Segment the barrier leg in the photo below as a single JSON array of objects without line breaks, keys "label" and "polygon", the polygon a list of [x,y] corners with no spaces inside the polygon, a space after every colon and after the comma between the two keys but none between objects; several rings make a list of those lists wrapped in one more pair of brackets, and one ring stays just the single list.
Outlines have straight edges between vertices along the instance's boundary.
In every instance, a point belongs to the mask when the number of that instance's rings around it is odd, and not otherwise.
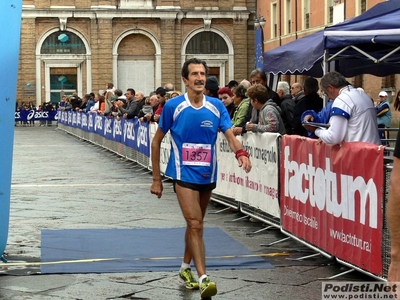
[{"label": "barrier leg", "polygon": [[267,230],[271,228],[274,228],[274,226],[269,226],[265,227],[256,231],[252,232],[247,232],[246,235],[254,235],[263,231]]},{"label": "barrier leg", "polygon": [[230,209],[230,207],[228,207],[221,209],[221,210],[209,212],[209,214],[217,214],[225,211]]},{"label": "barrier leg", "polygon": [[317,279],[324,280],[329,280],[334,279],[341,276],[352,272],[356,270],[354,269],[350,269],[348,270],[343,272],[332,276],[330,277],[323,278],[319,278]]},{"label": "barrier leg", "polygon": [[291,238],[290,237],[286,237],[286,238],[281,239],[277,241],[267,244],[260,244],[260,246],[263,246],[268,247],[279,243],[287,240]]},{"label": "barrier leg", "polygon": [[310,254],[312,255],[305,256],[298,258],[287,258],[287,260],[298,261],[299,261],[309,258],[321,255],[320,253],[316,253],[314,254]]},{"label": "barrier leg", "polygon": [[226,221],[224,222],[235,222],[249,217],[246,215],[235,219],[234,220]]}]

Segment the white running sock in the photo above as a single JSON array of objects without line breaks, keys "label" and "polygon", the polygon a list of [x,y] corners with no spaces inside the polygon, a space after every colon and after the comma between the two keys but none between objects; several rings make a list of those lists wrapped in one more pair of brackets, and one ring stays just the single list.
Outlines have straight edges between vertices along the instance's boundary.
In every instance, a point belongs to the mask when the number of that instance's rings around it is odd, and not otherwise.
[{"label": "white running sock", "polygon": [[182,262],[182,264],[180,268],[181,271],[186,270],[184,269],[190,268],[190,264],[188,264],[184,262]]},{"label": "white running sock", "polygon": [[201,285],[203,279],[207,278],[208,276],[205,274],[200,277],[198,283],[199,281],[199,285]]}]

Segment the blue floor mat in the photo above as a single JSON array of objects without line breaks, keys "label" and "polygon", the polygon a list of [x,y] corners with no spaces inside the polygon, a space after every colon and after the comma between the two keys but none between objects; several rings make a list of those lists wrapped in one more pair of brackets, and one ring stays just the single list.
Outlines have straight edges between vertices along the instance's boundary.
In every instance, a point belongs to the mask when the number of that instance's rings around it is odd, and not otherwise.
[{"label": "blue floor mat", "polygon": [[[184,247],[184,236],[185,228],[147,228],[143,229],[75,229],[53,230],[42,230],[41,245],[41,260],[43,264],[41,268],[41,273],[96,273],[170,271],[178,270],[181,265]],[[274,268],[265,258],[255,255],[244,246],[217,227],[205,228],[204,235],[206,250],[206,264],[208,270],[225,269],[241,269]],[[111,259],[102,261],[93,261],[97,259]]]}]

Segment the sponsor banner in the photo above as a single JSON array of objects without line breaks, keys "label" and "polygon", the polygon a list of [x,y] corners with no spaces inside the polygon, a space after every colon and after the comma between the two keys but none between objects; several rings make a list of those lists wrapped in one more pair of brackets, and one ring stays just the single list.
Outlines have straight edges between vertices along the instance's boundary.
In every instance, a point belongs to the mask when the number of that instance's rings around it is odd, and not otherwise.
[{"label": "sponsor banner", "polygon": [[279,168],[278,157],[277,140],[280,135],[275,133],[263,133],[265,134],[248,133],[242,137],[237,137],[241,142],[245,150],[249,152],[252,165],[252,169],[250,173],[245,173],[245,171],[239,167],[234,155],[231,150],[227,142],[223,133],[219,133],[217,141],[218,173],[217,187],[213,193],[232,198],[236,200],[261,210],[275,217],[280,218],[280,211],[278,197],[278,174]]},{"label": "sponsor banner", "polygon": [[58,120],[59,115],[59,111],[52,111],[32,110],[21,110],[23,111],[19,111],[15,112],[15,121],[27,121],[44,120],[51,121]]},{"label": "sponsor banner", "polygon": [[120,143],[122,143],[149,157],[150,157],[150,145],[149,124],[139,122],[137,118],[126,120],[122,119],[118,120],[115,118],[111,119],[94,113],[82,113],[71,111],[59,111],[59,118],[58,122],[68,126],[74,127],[89,132],[95,133],[108,139]]},{"label": "sponsor banner", "polygon": [[340,145],[330,146],[312,139],[301,139],[297,136],[286,135],[282,137],[280,162],[281,166],[280,179],[281,187],[280,200],[283,229],[335,256],[360,268],[377,275],[382,275],[382,261],[381,250],[383,214],[382,210],[383,170],[383,150],[376,145],[365,143],[344,143]]},{"label": "sponsor banner", "polygon": [[[166,135],[164,137],[161,143],[160,152],[160,170],[161,174],[165,174],[165,173],[170,155],[171,149],[171,139],[170,141],[171,136],[169,130]],[[158,128],[158,124],[156,123],[151,123],[150,128],[150,140],[152,141],[155,134]],[[152,170],[152,163],[150,159],[150,167]]]}]

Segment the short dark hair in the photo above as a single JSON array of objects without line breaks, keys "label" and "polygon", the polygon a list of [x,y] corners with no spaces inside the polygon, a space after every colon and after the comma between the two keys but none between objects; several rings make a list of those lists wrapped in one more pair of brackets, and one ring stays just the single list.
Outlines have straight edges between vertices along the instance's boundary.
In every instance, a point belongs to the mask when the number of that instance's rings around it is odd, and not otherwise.
[{"label": "short dark hair", "polygon": [[134,89],[132,88],[128,88],[127,91],[130,91],[132,95],[135,95],[136,93]]},{"label": "short dark hair", "polygon": [[190,64],[201,64],[203,65],[205,69],[206,75],[207,76],[209,72],[209,69],[205,61],[197,58],[193,58],[186,60],[182,68],[181,75],[183,78],[188,79],[189,72],[188,68]]},{"label": "short dark hair", "polygon": [[314,94],[318,92],[319,88],[318,81],[313,77],[309,77],[305,79],[304,84],[304,89],[305,93],[310,94]]},{"label": "short dark hair", "polygon": [[166,90],[162,87],[158,87],[155,92],[157,94],[161,96],[162,97],[164,97],[166,94]]},{"label": "short dark hair", "polygon": [[237,81],[233,80],[231,80],[227,85],[227,87],[232,88],[238,86],[239,84]]}]

